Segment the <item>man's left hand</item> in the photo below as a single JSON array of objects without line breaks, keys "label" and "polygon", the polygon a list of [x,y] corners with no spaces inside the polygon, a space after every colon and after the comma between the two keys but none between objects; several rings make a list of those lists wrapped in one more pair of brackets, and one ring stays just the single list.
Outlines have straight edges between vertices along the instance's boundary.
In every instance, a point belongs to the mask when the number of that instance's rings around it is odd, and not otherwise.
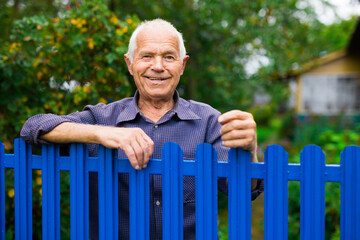
[{"label": "man's left hand", "polygon": [[220,131],[222,137],[223,145],[227,147],[235,148],[240,147],[245,150],[249,151],[254,155],[256,155],[257,142],[256,135],[256,124],[252,115],[252,114],[238,110],[232,110],[221,115],[218,119],[219,123],[223,125]]}]

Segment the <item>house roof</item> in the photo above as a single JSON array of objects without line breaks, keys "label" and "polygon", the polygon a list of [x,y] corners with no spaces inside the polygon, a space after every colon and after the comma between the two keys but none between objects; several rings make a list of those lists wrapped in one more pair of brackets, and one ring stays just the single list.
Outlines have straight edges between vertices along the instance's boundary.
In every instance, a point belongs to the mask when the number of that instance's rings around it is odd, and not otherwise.
[{"label": "house roof", "polygon": [[324,65],[331,62],[342,58],[349,55],[353,56],[358,57],[360,58],[360,18],[359,16],[355,29],[352,34],[346,48],[338,51],[333,52],[316,59],[310,61],[306,63],[301,65],[301,69],[297,70],[293,70],[284,78],[288,78],[291,76],[296,76],[300,74],[302,74],[320,66]]},{"label": "house roof", "polygon": [[309,71],[315,68],[320,66],[331,62],[342,58],[346,56],[348,54],[346,50],[338,50],[340,51],[333,52],[328,54],[324,56],[313,60],[302,65],[302,69],[299,71],[298,71],[296,75],[299,74]]}]

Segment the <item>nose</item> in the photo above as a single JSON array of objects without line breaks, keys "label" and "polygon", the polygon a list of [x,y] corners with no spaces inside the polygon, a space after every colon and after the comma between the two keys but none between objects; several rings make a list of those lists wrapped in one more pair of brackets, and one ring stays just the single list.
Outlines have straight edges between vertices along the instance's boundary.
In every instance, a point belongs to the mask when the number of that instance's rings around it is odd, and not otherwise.
[{"label": "nose", "polygon": [[154,61],[151,68],[153,71],[160,72],[164,71],[163,61],[162,57],[158,56],[154,58]]}]

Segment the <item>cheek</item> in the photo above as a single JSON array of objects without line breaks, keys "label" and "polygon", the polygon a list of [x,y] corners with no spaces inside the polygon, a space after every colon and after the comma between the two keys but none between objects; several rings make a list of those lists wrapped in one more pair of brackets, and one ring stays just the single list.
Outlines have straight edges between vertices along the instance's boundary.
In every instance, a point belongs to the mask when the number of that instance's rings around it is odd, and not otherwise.
[{"label": "cheek", "polygon": [[148,63],[136,63],[138,64],[133,64],[133,67],[132,68],[133,74],[138,74],[138,75],[143,73],[145,71],[150,67],[150,64]]}]

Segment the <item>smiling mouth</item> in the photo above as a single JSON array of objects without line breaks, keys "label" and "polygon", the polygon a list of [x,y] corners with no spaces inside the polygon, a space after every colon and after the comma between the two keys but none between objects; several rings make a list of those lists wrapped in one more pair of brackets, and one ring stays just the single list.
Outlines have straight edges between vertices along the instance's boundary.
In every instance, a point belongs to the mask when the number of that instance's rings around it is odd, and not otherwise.
[{"label": "smiling mouth", "polygon": [[162,77],[145,77],[148,79],[152,81],[164,81],[169,79],[169,77],[166,78]]}]

